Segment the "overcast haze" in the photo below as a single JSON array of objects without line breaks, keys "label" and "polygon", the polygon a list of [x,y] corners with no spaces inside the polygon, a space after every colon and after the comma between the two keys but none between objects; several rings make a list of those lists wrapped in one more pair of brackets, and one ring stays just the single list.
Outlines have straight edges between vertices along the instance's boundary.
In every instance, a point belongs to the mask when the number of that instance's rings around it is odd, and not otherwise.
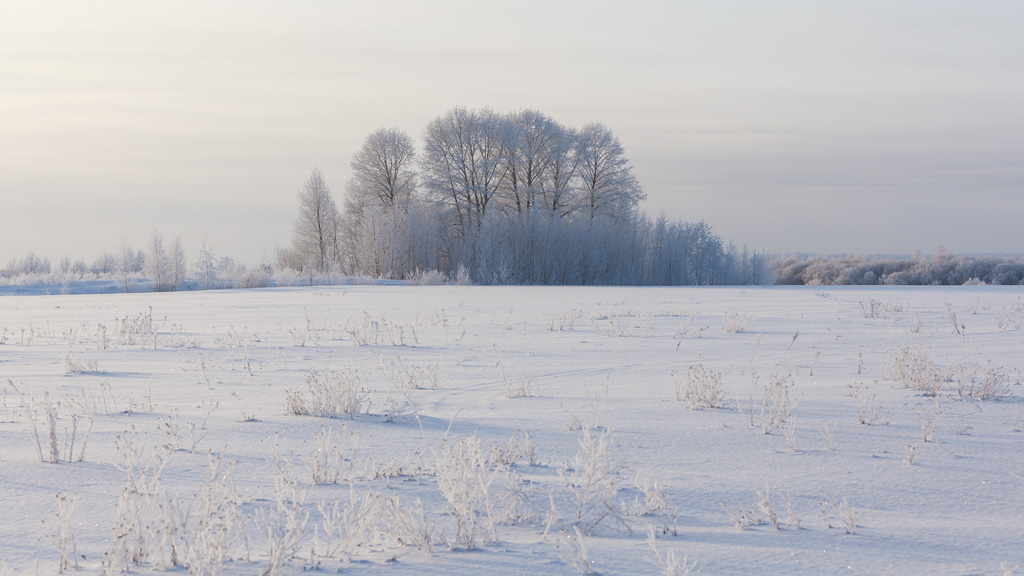
[{"label": "overcast haze", "polygon": [[92,259],[117,248],[123,234],[135,248],[144,248],[155,226],[168,238],[181,234],[191,259],[204,238],[217,252],[253,264],[290,242],[297,190],[315,164],[320,167],[340,203],[352,154],[371,130],[396,125],[418,139],[427,122],[454,106],[538,109],[571,126],[600,120],[618,134],[648,195],[645,210],[688,220],[707,220],[724,238],[773,252],[930,253],[940,244],[956,252],[1024,252],[1024,3],[919,1],[797,2],[547,2],[66,2],[0,2],[0,266],[31,251],[47,256]]}]

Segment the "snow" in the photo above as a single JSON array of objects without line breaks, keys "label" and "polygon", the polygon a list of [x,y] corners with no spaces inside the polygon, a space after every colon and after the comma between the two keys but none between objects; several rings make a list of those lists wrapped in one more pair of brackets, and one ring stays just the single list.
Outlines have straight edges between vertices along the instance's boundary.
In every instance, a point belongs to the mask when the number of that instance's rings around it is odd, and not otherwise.
[{"label": "snow", "polygon": [[[194,528],[212,457],[229,462],[242,516],[223,565],[223,574],[262,574],[268,569],[267,519],[277,507],[272,446],[277,442],[284,469],[293,471],[309,517],[300,545],[280,573],[299,574],[310,569],[378,574],[521,574],[578,573],[561,552],[575,534],[572,495],[566,484],[585,429],[610,440],[609,472],[618,514],[581,533],[594,571],[601,574],[662,574],[647,538],[653,528],[659,553],[688,559],[700,574],[781,573],[999,574],[1024,564],[1024,413],[1019,406],[1024,355],[1024,291],[1019,287],[808,288],[706,288],[347,286],[173,293],[3,296],[0,306],[0,574],[58,573],[58,490],[76,497],[70,521],[80,574],[102,574],[128,476],[116,437],[134,429],[145,457],[172,445],[153,503],[180,501],[189,514],[178,526]],[[434,556],[379,533],[366,538],[350,557],[310,558],[315,530],[323,531],[317,502],[346,504],[368,490],[396,498],[408,510],[421,501],[432,536]],[[524,454],[509,466],[487,459],[496,542],[480,531],[474,549],[455,548],[456,525],[434,474],[439,453],[475,433],[489,457],[493,446],[537,454],[533,466]],[[365,396],[360,414],[326,418],[288,414],[287,392],[307,392],[307,374],[314,369],[357,375]],[[313,485],[309,466],[316,455],[315,437],[326,425],[358,448],[344,451],[348,481]],[[723,407],[693,410],[675,392],[684,370],[697,364],[720,374],[726,400]],[[894,360],[907,351],[932,361],[943,386],[935,397],[890,379]],[[42,463],[49,454],[44,398],[60,403],[55,435],[62,442],[80,414],[72,461],[81,449],[90,413],[93,421],[81,462]],[[773,376],[792,386],[792,429],[762,427],[762,389]],[[1006,377],[1006,394],[1000,399],[962,398],[951,376],[960,365],[979,382],[988,370]],[[133,572],[181,575],[162,546],[158,505],[144,521],[154,526],[148,557]],[[767,491],[780,528],[765,520],[740,530],[723,507],[761,517],[758,491]],[[508,470],[522,476],[525,514],[513,524],[506,511]],[[641,512],[643,478],[660,482],[668,502]],[[878,417],[859,423],[857,394]],[[42,450],[37,450],[30,409],[34,410]],[[843,527],[856,514],[851,534]]]}]

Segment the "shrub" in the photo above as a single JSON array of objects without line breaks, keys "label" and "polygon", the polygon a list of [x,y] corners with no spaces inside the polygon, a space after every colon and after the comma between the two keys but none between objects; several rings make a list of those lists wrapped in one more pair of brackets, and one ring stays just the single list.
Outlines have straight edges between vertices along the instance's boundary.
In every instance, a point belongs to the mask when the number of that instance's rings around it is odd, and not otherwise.
[{"label": "shrub", "polygon": [[335,371],[326,369],[308,369],[306,380],[308,390],[305,394],[300,391],[287,391],[287,409],[290,414],[332,418],[340,414],[354,415],[360,412],[367,393],[362,389],[359,376],[351,371]]},{"label": "shrub", "polygon": [[715,372],[705,368],[703,364],[699,363],[685,369],[680,376],[676,378],[676,400],[687,400],[691,409],[716,408],[724,407],[726,402],[721,382],[721,373]]}]

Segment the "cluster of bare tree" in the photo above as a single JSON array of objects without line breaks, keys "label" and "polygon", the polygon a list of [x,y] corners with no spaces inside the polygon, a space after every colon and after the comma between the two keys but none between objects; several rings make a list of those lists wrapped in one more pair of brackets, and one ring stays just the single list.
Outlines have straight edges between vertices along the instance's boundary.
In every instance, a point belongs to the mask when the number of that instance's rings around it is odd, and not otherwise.
[{"label": "cluster of bare tree", "polygon": [[690,223],[646,216],[638,207],[645,195],[617,137],[605,126],[595,122],[578,129],[566,127],[541,112],[526,110],[511,113],[455,108],[430,122],[424,131],[419,155],[412,137],[393,127],[371,133],[351,160],[352,173],[340,209],[322,173],[315,168],[299,190],[299,216],[295,222],[291,247],[280,251],[276,266],[261,264],[250,268],[225,257],[218,258],[205,244],[190,269],[180,237],[169,242],[155,229],[145,251],[133,249],[124,238],[116,252],[104,254],[91,265],[65,258],[54,273],[49,260],[30,254],[0,270],[0,283],[21,276],[20,282],[67,283],[91,275],[118,290],[179,290],[340,281],[342,275],[403,279],[422,278],[425,272],[465,282],[513,284],[602,284],[647,285],[767,284],[773,280],[766,255],[725,244],[704,222]]},{"label": "cluster of bare tree", "polygon": [[931,258],[920,254],[905,258],[867,255],[804,258],[791,256],[776,259],[772,264],[778,284],[805,285],[952,285],[975,284],[1017,285],[1024,284],[1024,259],[992,256],[956,256],[941,248]]},{"label": "cluster of bare tree", "polygon": [[378,277],[406,278],[428,269],[480,283],[623,284],[770,283],[770,270],[763,254],[726,246],[704,223],[692,224],[649,218],[637,208],[646,196],[616,135],[604,125],[595,122],[578,129],[566,127],[539,111],[527,110],[504,114],[488,109],[455,108],[427,124],[419,156],[410,135],[388,127],[370,134],[351,160],[352,175],[345,189],[343,210],[339,210],[320,171],[315,169],[299,192],[300,213],[295,225],[292,247],[280,253],[279,263],[312,276],[335,270]]}]

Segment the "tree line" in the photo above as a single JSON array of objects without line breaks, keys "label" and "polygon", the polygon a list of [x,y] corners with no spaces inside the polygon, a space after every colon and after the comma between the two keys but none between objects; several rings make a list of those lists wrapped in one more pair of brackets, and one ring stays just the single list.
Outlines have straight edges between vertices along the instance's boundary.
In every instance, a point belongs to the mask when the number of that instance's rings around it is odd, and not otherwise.
[{"label": "tree line", "polygon": [[534,109],[504,113],[456,107],[431,121],[423,131],[419,151],[412,137],[397,128],[381,128],[368,135],[351,160],[351,177],[345,185],[340,208],[321,171],[315,167],[298,192],[299,208],[290,247],[279,249],[274,261],[248,266],[217,255],[205,244],[189,266],[180,236],[167,240],[155,229],[144,251],[132,247],[124,237],[118,247],[90,263],[64,258],[55,265],[32,253],[0,269],[0,284],[56,284],[65,292],[72,282],[105,282],[102,291],[175,290],[337,283],[356,277],[491,284],[648,285],[768,284],[773,278],[767,254],[738,247],[717,236],[705,222],[689,222],[649,216],[639,208],[646,195],[617,136],[600,122],[571,128]]},{"label": "tree line", "polygon": [[917,253],[909,257],[875,256],[860,255],[854,256],[818,256],[811,258],[788,256],[775,259],[772,264],[777,284],[796,285],[953,285],[976,284],[1011,285],[1024,284],[1024,260],[1020,257],[990,256],[957,256],[940,247],[933,256],[927,256]]},{"label": "tree line", "polygon": [[382,128],[370,134],[353,156],[340,210],[322,173],[315,168],[298,193],[299,214],[294,227],[292,246],[278,253],[278,266],[295,270],[310,278],[338,271],[365,276],[404,279],[430,270],[452,279],[488,284],[594,284],[655,285],[762,284],[771,282],[770,265],[765,254],[726,244],[705,222],[691,223],[647,216],[639,207],[646,196],[617,136],[602,123],[590,123],[578,129],[562,125],[544,113],[529,109],[506,113],[457,107],[431,121],[423,132],[420,152],[409,134],[395,128]]}]

